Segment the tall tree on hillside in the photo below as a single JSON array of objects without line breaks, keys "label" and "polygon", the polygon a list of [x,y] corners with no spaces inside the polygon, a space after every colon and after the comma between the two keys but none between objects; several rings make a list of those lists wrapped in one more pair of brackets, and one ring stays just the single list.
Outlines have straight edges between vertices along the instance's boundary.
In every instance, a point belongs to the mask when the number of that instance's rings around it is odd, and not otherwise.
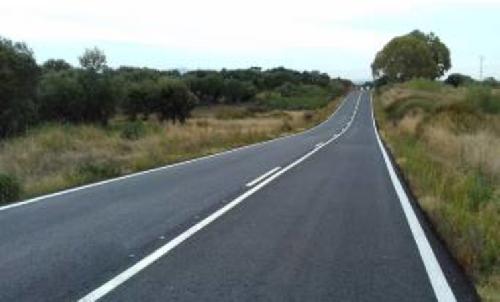
[{"label": "tall tree on hillside", "polygon": [[34,58],[31,50],[23,43],[15,43],[11,41],[0,37],[0,138],[23,131],[33,122],[35,115],[35,101],[36,87],[39,75],[39,69]]},{"label": "tall tree on hillside", "polygon": [[79,59],[81,66],[84,70],[81,74],[80,78],[80,82],[85,92],[85,104],[83,112],[82,111],[84,121],[95,122],[99,122],[104,125],[108,124],[108,120],[115,110],[116,104],[116,100],[115,95],[106,64],[106,57],[104,53],[96,47],[92,49],[86,49],[84,53]]},{"label": "tall tree on hillside", "polygon": [[80,65],[85,69],[89,71],[100,72],[104,71],[106,67],[106,57],[103,51],[95,47],[91,49],[86,49],[84,53],[79,59]]},{"label": "tall tree on hillside", "polygon": [[444,75],[446,71],[450,69],[451,65],[450,52],[448,48],[445,44],[441,42],[440,38],[433,33],[426,34],[418,30],[415,30],[408,35],[413,36],[425,42],[429,47],[431,51],[433,58],[437,65],[438,71],[438,78]]},{"label": "tall tree on hillside", "polygon": [[421,78],[435,79],[443,75],[451,67],[450,54],[448,48],[432,33],[427,35],[419,31],[414,31],[409,34],[395,38],[385,45],[383,49],[378,52],[372,65],[372,71],[375,78],[385,77],[390,81],[406,81],[412,78],[422,77]]}]

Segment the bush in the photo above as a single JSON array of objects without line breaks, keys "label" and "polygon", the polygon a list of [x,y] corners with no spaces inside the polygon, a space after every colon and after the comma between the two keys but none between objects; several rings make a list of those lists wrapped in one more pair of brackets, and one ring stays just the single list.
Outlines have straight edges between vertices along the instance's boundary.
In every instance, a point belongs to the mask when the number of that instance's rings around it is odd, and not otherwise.
[{"label": "bush", "polygon": [[92,71],[86,71],[68,70],[58,72],[52,71],[47,73],[43,76],[38,89],[39,109],[39,113],[42,120],[48,121],[71,122],[99,122],[105,125],[115,110],[115,93],[110,80],[106,74],[99,74]]},{"label": "bush", "polygon": [[466,102],[472,106],[477,110],[483,112],[483,113],[496,114],[500,113],[500,97],[493,94],[491,88],[484,86],[475,85],[471,86],[467,89],[466,98]]},{"label": "bush", "polygon": [[427,113],[432,113],[437,107],[438,103],[432,100],[427,99],[415,98],[410,98],[412,99],[398,101],[393,103],[386,108],[387,117],[392,120],[397,120],[401,119],[408,113],[413,110],[419,109]]},{"label": "bush", "polygon": [[165,121],[170,120],[175,123],[177,121],[183,124],[188,117],[189,117],[192,110],[195,106],[197,100],[196,96],[192,94],[184,82],[179,80],[166,78],[163,78],[158,81],[158,90],[153,103],[153,111],[159,115],[160,120]]},{"label": "bush", "polygon": [[70,70],[68,71],[51,71],[44,74],[40,82],[38,91],[39,107],[39,114],[41,119],[45,121],[74,122],[78,122],[83,120],[83,114],[86,101],[84,89],[79,80],[77,72]]},{"label": "bush", "polygon": [[21,186],[17,179],[14,177],[10,176],[6,174],[0,173],[0,203],[4,203],[11,202],[18,200],[20,198],[21,190]]},{"label": "bush", "polygon": [[114,177],[118,176],[122,173],[118,164],[113,162],[103,162],[101,163],[89,162],[86,163],[82,164],[78,167],[76,176],[80,183],[86,183]]},{"label": "bush", "polygon": [[248,101],[254,97],[256,93],[256,88],[250,83],[232,79],[224,81],[224,86],[223,93],[226,102],[233,103],[244,102]]},{"label": "bush", "polygon": [[406,85],[408,88],[416,90],[420,90],[433,92],[437,92],[442,88],[442,84],[439,82],[427,79],[421,78],[416,78],[407,82]]},{"label": "bush", "polygon": [[126,93],[126,97],[123,106],[123,110],[130,120],[135,120],[140,114],[145,120],[153,110],[153,105],[157,92],[157,87],[156,83],[152,80],[143,80],[143,81],[131,84]]},{"label": "bush", "polygon": [[80,73],[79,80],[85,93],[85,103],[82,114],[83,121],[90,122],[98,122],[103,125],[107,125],[109,118],[115,113],[116,101],[114,88],[108,74],[104,73],[98,73],[90,69]]},{"label": "bush", "polygon": [[475,81],[469,76],[457,73],[453,73],[455,74],[450,74],[444,82],[446,84],[456,87],[467,85],[472,83]]},{"label": "bush", "polygon": [[132,121],[134,122],[130,122],[126,123],[121,132],[121,137],[125,139],[132,140],[136,140],[144,136],[146,132],[146,129],[143,122],[139,121]]}]

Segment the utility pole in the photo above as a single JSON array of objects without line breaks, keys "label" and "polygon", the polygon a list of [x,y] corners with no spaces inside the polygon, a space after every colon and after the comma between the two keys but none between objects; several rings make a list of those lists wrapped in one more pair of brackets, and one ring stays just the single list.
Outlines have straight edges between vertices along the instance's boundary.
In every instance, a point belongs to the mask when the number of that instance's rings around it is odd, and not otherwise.
[{"label": "utility pole", "polygon": [[480,61],[479,74],[479,78],[481,82],[483,79],[483,67],[484,59],[485,59],[483,55],[482,55],[479,57]]}]

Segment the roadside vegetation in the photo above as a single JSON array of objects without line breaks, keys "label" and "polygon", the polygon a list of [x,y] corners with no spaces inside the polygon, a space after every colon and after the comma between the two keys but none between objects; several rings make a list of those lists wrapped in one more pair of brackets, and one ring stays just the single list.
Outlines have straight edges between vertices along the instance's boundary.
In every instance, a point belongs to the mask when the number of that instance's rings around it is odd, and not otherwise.
[{"label": "roadside vegetation", "polygon": [[433,81],[418,79],[402,84],[385,86],[378,93],[376,99],[377,116],[380,124],[382,133],[396,157],[422,207],[456,258],[476,283],[478,291],[485,301],[498,301],[500,297],[500,195],[500,95],[499,91],[486,86],[477,85],[457,88]]},{"label": "roadside vegetation", "polygon": [[204,155],[302,130],[315,124],[334,108],[336,99],[350,89],[352,82],[315,71],[295,71],[282,67],[266,70],[257,67],[233,70],[195,70],[182,73],[176,70],[161,70],[131,67],[110,68],[104,53],[97,48],[86,49],[79,59],[80,66],[75,67],[61,59],[51,59],[41,65],[36,64],[33,53],[27,45],[0,38],[0,204],[21,199]]},{"label": "roadside vegetation", "polygon": [[375,110],[381,133],[389,146],[424,211],[451,252],[474,282],[482,299],[486,301],[500,301],[500,189],[500,83],[493,78],[478,81],[469,76],[455,73],[448,75],[444,81],[438,81],[451,66],[450,52],[444,43],[433,33],[425,34],[417,30],[406,35],[395,37],[377,54],[372,65],[375,81],[366,84],[375,87]]}]

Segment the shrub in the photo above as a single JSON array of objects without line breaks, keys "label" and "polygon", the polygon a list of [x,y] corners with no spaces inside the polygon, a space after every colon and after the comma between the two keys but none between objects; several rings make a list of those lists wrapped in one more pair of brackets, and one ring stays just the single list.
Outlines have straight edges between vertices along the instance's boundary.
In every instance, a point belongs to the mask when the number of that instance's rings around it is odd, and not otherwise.
[{"label": "shrub", "polygon": [[141,114],[145,120],[153,109],[153,105],[157,92],[157,87],[156,83],[152,80],[143,80],[143,81],[136,83],[131,84],[126,93],[126,97],[123,106],[123,110],[130,120],[135,120]]},{"label": "shrub", "polygon": [[0,173],[0,203],[4,203],[11,202],[18,200],[20,198],[21,190],[21,186],[17,179],[14,177],[6,174]]},{"label": "shrub", "polygon": [[398,120],[404,117],[408,113],[413,110],[418,109],[422,110],[425,112],[430,113],[434,111],[437,105],[435,101],[427,99],[416,98],[412,98],[408,100],[403,100],[395,102],[386,108],[387,117],[392,120]]},{"label": "shrub", "polygon": [[132,121],[134,122],[129,122],[125,124],[121,132],[120,136],[125,139],[132,140],[136,140],[144,136],[146,132],[146,129],[143,122],[139,121]]},{"label": "shrub", "polygon": [[496,114],[500,113],[500,97],[493,94],[491,88],[484,86],[475,85],[471,86],[467,89],[466,98],[466,102],[471,105],[477,110],[486,113],[492,114]]},{"label": "shrub", "polygon": [[233,103],[244,102],[248,101],[253,98],[256,94],[256,88],[250,83],[232,79],[224,81],[224,86],[223,93],[226,102]]},{"label": "shrub", "polygon": [[457,87],[473,83],[475,81],[469,76],[457,73],[453,73],[455,74],[450,74],[444,82],[446,84],[451,85],[455,87]]},{"label": "shrub", "polygon": [[70,70],[57,72],[55,71],[50,71],[44,74],[40,82],[38,91],[39,107],[39,114],[41,119],[47,121],[72,122],[78,122],[83,120],[83,113],[86,101],[84,88],[79,81],[77,72]]},{"label": "shrub", "polygon": [[427,79],[421,78],[416,78],[407,82],[406,85],[408,88],[416,90],[420,90],[433,92],[437,92],[442,88],[442,84],[439,82]]},{"label": "shrub", "polygon": [[76,176],[80,183],[86,183],[114,177],[118,176],[122,173],[118,164],[113,162],[103,162],[99,163],[93,162],[87,162],[79,165],[77,169],[77,174]]},{"label": "shrub", "polygon": [[166,78],[163,78],[158,81],[158,94],[155,96],[153,104],[153,111],[159,115],[160,120],[165,121],[170,120],[175,123],[178,120],[182,125],[189,116],[197,101],[196,97],[188,88],[184,82],[179,80]]}]

